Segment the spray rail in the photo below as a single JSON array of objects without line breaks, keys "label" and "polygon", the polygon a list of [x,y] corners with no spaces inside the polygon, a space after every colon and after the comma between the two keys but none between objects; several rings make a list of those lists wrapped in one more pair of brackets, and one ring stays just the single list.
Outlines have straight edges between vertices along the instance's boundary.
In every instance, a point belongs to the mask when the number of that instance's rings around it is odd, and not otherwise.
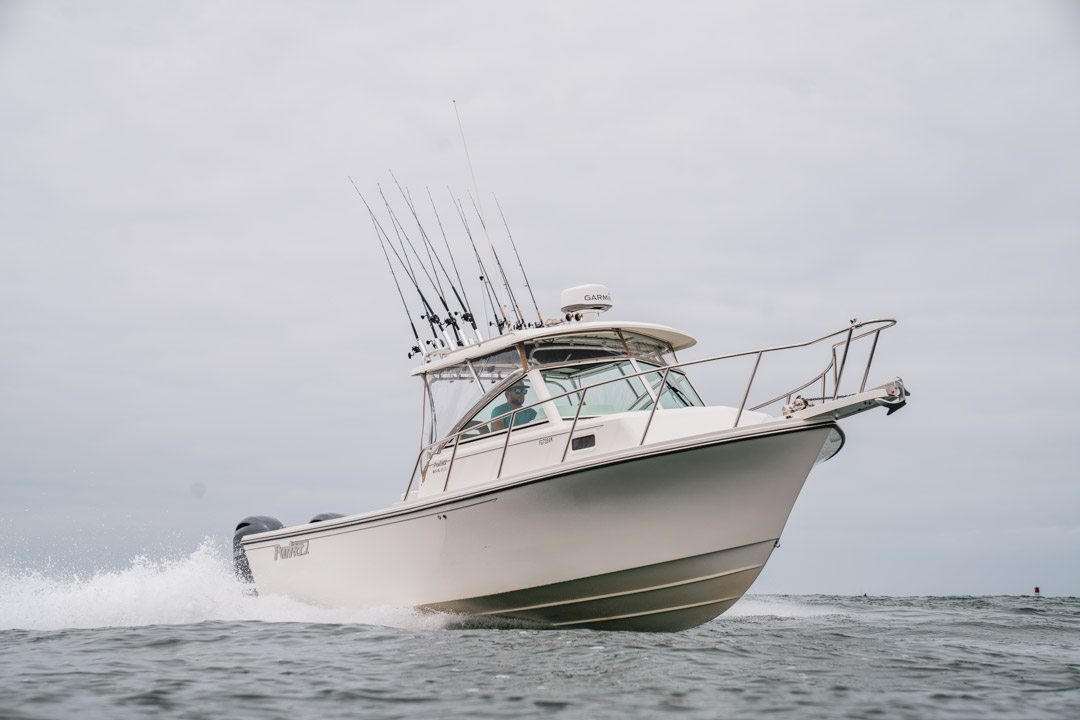
[{"label": "spray rail", "polygon": [[[495,480],[501,477],[511,436],[514,429],[514,418],[519,413],[565,397],[578,396],[578,403],[560,462],[565,462],[588,392],[595,388],[640,377],[646,388],[652,388],[645,376],[662,375],[661,383],[650,392],[654,398],[645,429],[637,446],[644,445],[671,372],[695,366],[753,356],[754,362],[731,429],[736,428],[745,410],[759,411],[785,401],[780,414],[787,418],[807,419],[825,415],[840,418],[879,406],[888,408],[888,415],[904,406],[908,393],[899,379],[868,391],[866,387],[871,366],[881,332],[896,325],[896,319],[887,318],[861,322],[853,321],[850,326],[807,342],[747,351],[682,362],[614,378],[546,398],[490,419],[491,424],[503,421],[506,435]],[[831,357],[824,369],[805,382],[752,407],[746,407],[761,360],[764,356],[825,343],[839,337],[844,337],[830,346]],[[426,480],[429,464],[424,463],[425,456],[429,460],[449,446],[453,448],[442,490],[448,487],[461,437],[472,429],[466,428],[420,448],[403,500],[407,500],[419,470],[422,482]],[[852,344],[871,338],[868,355],[857,391],[846,395],[842,394]],[[810,388],[817,389],[820,383],[821,397],[804,398],[797,394]],[[854,388],[850,380],[846,387]]]}]

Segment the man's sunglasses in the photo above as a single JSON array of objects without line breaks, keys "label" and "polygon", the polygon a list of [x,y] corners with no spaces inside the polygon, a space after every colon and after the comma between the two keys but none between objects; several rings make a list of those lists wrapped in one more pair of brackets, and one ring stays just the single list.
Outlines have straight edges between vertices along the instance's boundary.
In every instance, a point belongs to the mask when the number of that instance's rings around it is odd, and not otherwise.
[{"label": "man's sunglasses", "polygon": [[523,395],[527,393],[527,390],[524,388],[512,388],[510,391],[516,394],[520,394]]}]

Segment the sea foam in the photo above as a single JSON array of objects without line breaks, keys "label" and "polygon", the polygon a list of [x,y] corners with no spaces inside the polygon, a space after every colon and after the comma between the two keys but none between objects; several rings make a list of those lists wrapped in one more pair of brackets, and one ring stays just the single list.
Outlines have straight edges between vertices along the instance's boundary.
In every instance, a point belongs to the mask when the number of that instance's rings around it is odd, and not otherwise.
[{"label": "sea foam", "polygon": [[218,543],[207,537],[197,549],[185,556],[163,559],[136,556],[126,569],[81,577],[76,575],[58,576],[34,569],[0,569],[0,629],[55,630],[67,628],[129,627],[155,625],[181,625],[212,621],[246,621],[384,625],[418,631],[439,630],[456,620],[454,616],[402,608],[332,609],[317,607],[280,596],[257,596],[234,578],[231,557]]}]

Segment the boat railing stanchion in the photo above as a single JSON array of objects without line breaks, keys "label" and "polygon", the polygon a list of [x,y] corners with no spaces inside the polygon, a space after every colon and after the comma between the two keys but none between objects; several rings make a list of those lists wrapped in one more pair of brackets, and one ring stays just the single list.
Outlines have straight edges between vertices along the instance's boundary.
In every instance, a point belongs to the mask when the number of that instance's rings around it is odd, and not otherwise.
[{"label": "boat railing stanchion", "polygon": [[[644,430],[639,446],[643,445],[647,436],[649,430],[655,413],[664,392],[670,369],[670,367],[665,369],[660,386],[659,387]],[[648,385],[647,378],[646,385]]]},{"label": "boat railing stanchion", "polygon": [[572,442],[573,437],[580,414],[581,410],[584,405],[585,397],[589,388],[587,386],[586,388],[576,391],[581,393],[575,413],[574,418],[563,453],[561,458],[560,463],[565,462],[567,454]]},{"label": "boat railing stanchion", "polygon": [[[834,384],[834,389],[838,388],[837,379],[837,370],[838,368],[836,352],[836,346],[833,346],[832,351],[832,372]],[[825,393],[823,393],[823,402],[827,400]]]},{"label": "boat railing stanchion", "polygon": [[870,351],[859,392],[864,392],[870,370],[871,364],[873,359],[881,328],[879,328],[874,332],[874,336]]},{"label": "boat railing stanchion", "polygon": [[756,372],[760,363],[760,360],[764,351],[759,351],[756,355],[755,363],[751,374],[747,384],[745,392],[734,422],[733,428],[737,427],[742,414],[748,399],[752,383],[756,375]]},{"label": "boat railing stanchion", "polygon": [[456,453],[461,441],[461,437],[460,433],[454,436],[454,445],[449,465],[447,470],[447,474],[444,482],[443,493],[447,490],[450,477],[456,456]]},{"label": "boat railing stanchion", "polygon": [[433,449],[435,444],[431,444],[421,453],[421,457],[423,457],[425,451],[428,455],[426,462],[422,462],[420,467],[421,485],[426,481],[426,474],[430,466],[431,460],[434,455]]},{"label": "boat railing stanchion", "polygon": [[840,384],[845,366],[849,348],[855,324],[853,323],[848,330],[847,338],[844,344],[844,349],[841,360],[835,383],[833,400],[838,399],[839,395]]},{"label": "boat railing stanchion", "polygon": [[509,418],[505,418],[503,421],[506,425],[507,434],[505,439],[496,479],[502,478],[501,476],[510,439],[511,434],[518,409],[514,409],[510,414]]},{"label": "boat railing stanchion", "polygon": [[414,464],[414,468],[410,476],[410,480],[407,487],[406,492],[403,498],[403,501],[407,501],[412,486],[423,455],[424,449],[422,449],[418,455],[416,463]]}]

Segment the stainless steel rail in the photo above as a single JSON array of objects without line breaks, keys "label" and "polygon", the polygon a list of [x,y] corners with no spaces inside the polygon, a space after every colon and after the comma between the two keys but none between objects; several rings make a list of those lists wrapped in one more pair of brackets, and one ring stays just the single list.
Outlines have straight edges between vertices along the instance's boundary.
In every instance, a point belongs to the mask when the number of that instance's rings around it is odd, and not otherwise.
[{"label": "stainless steel rail", "polygon": [[[774,353],[808,347],[846,334],[845,339],[831,345],[831,359],[825,368],[806,382],[748,409],[755,412],[783,400],[790,405],[793,395],[821,381],[821,402],[839,399],[844,371],[852,343],[873,335],[873,339],[858,392],[864,392],[881,331],[896,325],[897,320],[888,318],[861,322],[854,321],[848,327],[806,342],[747,351],[682,362],[614,378],[581,388],[574,389],[533,403],[492,418],[480,427],[504,422],[506,432],[496,478],[501,478],[517,413],[572,395],[580,395],[560,464],[566,460],[588,391],[597,387],[639,377],[648,388],[647,375],[662,373],[662,378],[657,390],[644,431],[638,445],[644,445],[656,411],[660,405],[671,371],[699,365],[755,355],[755,361],[732,427],[737,427],[747,404],[753,383],[763,356]],[[450,444],[454,445],[443,486],[444,492],[448,487],[458,448],[465,434],[477,428],[471,427],[454,433],[424,447],[420,450],[403,499],[407,499],[419,470],[422,484],[426,479],[431,459],[443,451]],[[827,381],[831,371],[833,390],[831,398],[827,392]],[[842,347],[839,365],[837,361],[837,350]],[[855,331],[865,328],[865,332],[856,335]],[[429,463],[423,463],[426,454]]]}]

